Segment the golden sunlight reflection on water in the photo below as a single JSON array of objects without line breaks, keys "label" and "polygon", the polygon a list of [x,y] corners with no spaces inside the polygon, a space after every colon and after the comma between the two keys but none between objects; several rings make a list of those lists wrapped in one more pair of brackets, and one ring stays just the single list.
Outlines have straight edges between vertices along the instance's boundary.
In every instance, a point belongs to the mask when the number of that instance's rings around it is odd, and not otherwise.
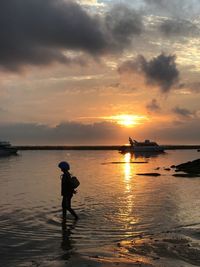
[{"label": "golden sunlight reflection on water", "polygon": [[[133,164],[131,163],[132,159],[132,157],[131,153],[126,153],[124,156],[124,161],[125,163],[123,167],[124,167],[124,177],[126,197],[125,201],[125,205],[123,211],[123,217],[124,221],[128,222],[132,225],[137,223],[138,222],[138,218],[135,217],[130,215],[134,212],[133,211],[135,203],[134,199],[135,197],[133,193],[134,191],[134,183],[133,178],[134,180]],[[129,236],[129,234],[131,233],[127,232],[127,236]],[[131,222],[130,220],[131,218]]]},{"label": "golden sunlight reflection on water", "polygon": [[130,184],[128,183],[131,178],[132,174],[131,163],[130,164],[131,160],[131,155],[130,153],[126,153],[124,156],[125,165],[124,166],[124,170],[125,180],[127,183],[127,185]]}]

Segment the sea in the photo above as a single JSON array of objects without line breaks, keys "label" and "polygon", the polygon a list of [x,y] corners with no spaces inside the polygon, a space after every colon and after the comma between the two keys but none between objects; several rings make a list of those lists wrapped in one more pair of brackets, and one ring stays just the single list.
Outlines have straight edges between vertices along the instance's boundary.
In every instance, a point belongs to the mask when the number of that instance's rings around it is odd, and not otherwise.
[{"label": "sea", "polygon": [[[116,266],[151,266],[200,266],[200,177],[174,177],[175,169],[170,166],[200,158],[200,153],[195,150],[170,150],[160,154],[121,154],[117,151],[19,151],[18,156],[0,158],[0,266],[7,267],[30,267],[40,266],[44,267],[77,266]],[[79,179],[80,185],[71,202],[79,217],[78,222],[68,213],[66,221],[62,218],[60,186],[61,182],[60,177],[61,173],[58,167],[58,163],[63,160],[69,162],[71,173]],[[137,175],[145,173],[159,173],[159,176]]]}]

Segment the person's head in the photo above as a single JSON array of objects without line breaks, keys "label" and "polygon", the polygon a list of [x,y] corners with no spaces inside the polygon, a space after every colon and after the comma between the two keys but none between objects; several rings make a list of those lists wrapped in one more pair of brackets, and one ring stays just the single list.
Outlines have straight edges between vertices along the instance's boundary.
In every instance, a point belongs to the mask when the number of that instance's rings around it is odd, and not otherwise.
[{"label": "person's head", "polygon": [[68,162],[63,161],[59,163],[58,166],[63,172],[65,171],[69,171],[70,170],[70,166]]}]

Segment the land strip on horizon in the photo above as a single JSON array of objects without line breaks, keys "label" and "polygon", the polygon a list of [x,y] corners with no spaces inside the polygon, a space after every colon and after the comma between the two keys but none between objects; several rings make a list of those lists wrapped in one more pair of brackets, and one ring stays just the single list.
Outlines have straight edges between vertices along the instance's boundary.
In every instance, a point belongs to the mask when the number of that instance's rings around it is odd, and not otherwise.
[{"label": "land strip on horizon", "polygon": [[[14,146],[19,150],[118,150],[123,146],[121,145],[111,145],[113,146],[107,145],[92,145],[88,146],[84,145],[80,146],[74,146],[66,145],[68,146],[62,145],[57,146],[53,145],[25,145],[23,146]],[[169,150],[188,149],[200,149],[200,145],[162,145],[160,146],[164,148],[164,150]],[[123,147],[127,147],[129,146],[125,146]]]}]

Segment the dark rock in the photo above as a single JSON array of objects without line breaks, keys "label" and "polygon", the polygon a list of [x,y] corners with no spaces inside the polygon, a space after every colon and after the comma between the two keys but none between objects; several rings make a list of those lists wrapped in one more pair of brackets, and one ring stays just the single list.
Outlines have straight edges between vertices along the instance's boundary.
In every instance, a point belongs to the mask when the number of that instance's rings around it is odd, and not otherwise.
[{"label": "dark rock", "polygon": [[176,166],[175,165],[171,165],[170,168],[176,168]]},{"label": "dark rock", "polygon": [[164,170],[168,171],[172,170],[169,168],[164,168]]},{"label": "dark rock", "polygon": [[139,173],[135,175],[146,176],[156,176],[154,177],[159,176],[162,174],[158,173]]},{"label": "dark rock", "polygon": [[178,174],[173,174],[174,177],[180,177],[187,178],[191,178],[200,177],[200,174],[190,173],[180,173]]},{"label": "dark rock", "polygon": [[179,171],[181,171],[187,173],[200,174],[200,159],[196,159],[198,160],[191,161],[177,165],[176,168],[177,173]]}]

